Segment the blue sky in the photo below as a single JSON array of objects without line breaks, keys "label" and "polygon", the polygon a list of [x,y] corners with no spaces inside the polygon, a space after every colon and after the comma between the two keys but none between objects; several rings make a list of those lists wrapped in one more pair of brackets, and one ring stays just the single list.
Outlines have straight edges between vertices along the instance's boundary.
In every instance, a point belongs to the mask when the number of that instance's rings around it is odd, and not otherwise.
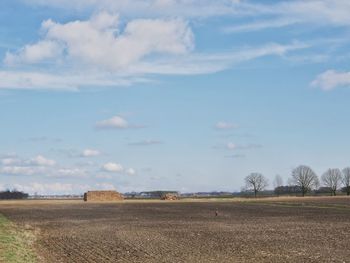
[{"label": "blue sky", "polygon": [[293,168],[300,164],[308,164],[320,175],[328,168],[343,168],[349,165],[350,143],[348,139],[350,129],[348,100],[350,95],[349,1],[341,0],[280,1],[220,0],[216,1],[198,0],[98,0],[6,0],[0,2],[0,159],[0,189],[15,188],[32,193],[46,194],[81,193],[90,189],[116,189],[123,192],[164,189],[186,191],[240,190],[244,183],[244,177],[252,172],[261,172],[269,179],[271,188],[275,174],[280,174],[286,183]]}]

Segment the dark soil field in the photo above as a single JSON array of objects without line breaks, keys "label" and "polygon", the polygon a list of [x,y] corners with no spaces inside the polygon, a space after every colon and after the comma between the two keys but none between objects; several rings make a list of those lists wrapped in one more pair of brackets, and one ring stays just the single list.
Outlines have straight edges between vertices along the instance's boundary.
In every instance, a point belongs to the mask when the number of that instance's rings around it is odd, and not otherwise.
[{"label": "dark soil field", "polygon": [[[257,201],[212,201],[190,202],[142,202],[102,203],[85,203],[78,201],[44,201],[0,202],[0,212],[22,228],[35,233],[36,237],[35,248],[43,262],[192,262],[350,262],[350,199],[345,197],[337,198],[287,198],[261,199]],[[217,217],[214,211],[218,211]]]}]

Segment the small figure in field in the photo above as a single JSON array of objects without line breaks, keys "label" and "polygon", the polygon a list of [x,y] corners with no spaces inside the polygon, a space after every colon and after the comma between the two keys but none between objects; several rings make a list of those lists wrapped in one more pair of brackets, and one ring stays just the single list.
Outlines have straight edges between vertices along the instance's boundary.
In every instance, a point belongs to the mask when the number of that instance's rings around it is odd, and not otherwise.
[{"label": "small figure in field", "polygon": [[219,212],[217,208],[215,211],[215,216],[217,217],[219,214]]}]

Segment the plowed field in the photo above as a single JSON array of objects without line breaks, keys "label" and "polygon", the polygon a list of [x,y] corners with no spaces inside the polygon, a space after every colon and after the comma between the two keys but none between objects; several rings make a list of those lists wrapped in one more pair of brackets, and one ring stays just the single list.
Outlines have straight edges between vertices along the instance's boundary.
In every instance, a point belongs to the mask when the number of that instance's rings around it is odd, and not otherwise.
[{"label": "plowed field", "polygon": [[[184,202],[148,202],[98,203],[92,204],[75,201],[50,202],[46,201],[0,202],[0,212],[22,228],[35,233],[36,237],[35,248],[43,262],[206,262],[350,262],[350,199],[345,197],[338,198],[312,198],[268,199],[260,201]],[[218,210],[218,217],[214,214]]]}]

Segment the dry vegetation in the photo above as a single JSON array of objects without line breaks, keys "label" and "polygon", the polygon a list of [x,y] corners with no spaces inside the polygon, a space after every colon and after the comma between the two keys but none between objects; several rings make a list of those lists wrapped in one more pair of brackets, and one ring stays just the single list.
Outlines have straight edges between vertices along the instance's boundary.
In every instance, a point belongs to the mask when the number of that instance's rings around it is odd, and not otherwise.
[{"label": "dry vegetation", "polygon": [[[44,262],[349,262],[350,254],[350,198],[338,197],[324,198],[275,198],[252,200],[242,202],[240,198],[235,201],[226,200],[193,202],[194,201],[169,201],[106,203],[85,203],[77,201],[44,201],[0,202],[0,211],[20,226],[28,226],[37,232],[36,250],[44,258]],[[217,210],[218,216],[214,215]]]}]

